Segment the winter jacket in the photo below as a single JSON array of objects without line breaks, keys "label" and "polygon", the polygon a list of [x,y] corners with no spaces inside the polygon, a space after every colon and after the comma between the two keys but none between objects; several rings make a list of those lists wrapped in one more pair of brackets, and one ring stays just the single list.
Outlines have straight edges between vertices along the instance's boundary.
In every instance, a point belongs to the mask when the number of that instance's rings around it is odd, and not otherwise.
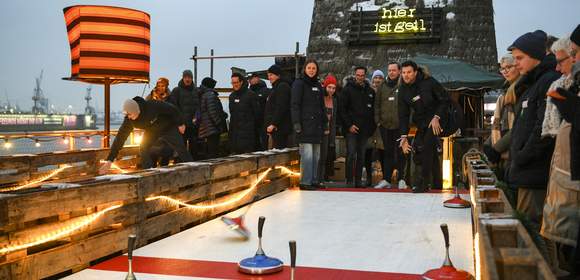
[{"label": "winter jacket", "polygon": [[167,101],[170,95],[169,89],[165,89],[167,90],[165,92],[157,91],[155,87],[150,93],[148,96],[146,96],[145,100],[150,101],[148,100]]},{"label": "winter jacket", "polygon": [[399,122],[401,135],[407,135],[409,132],[409,127],[411,108],[413,111],[413,121],[419,130],[427,128],[435,114],[443,119],[449,104],[449,95],[438,81],[431,77],[425,74],[419,69],[414,83],[408,84],[402,82],[399,88],[398,98]]},{"label": "winter jacket", "polygon": [[264,127],[268,127],[270,125],[274,125],[277,129],[276,131],[281,134],[288,135],[291,133],[292,125],[290,110],[291,88],[289,84],[285,81],[279,79],[273,83],[271,92],[267,99],[265,107],[265,112]]},{"label": "winter jacket", "polygon": [[303,77],[296,79],[292,85],[291,104],[291,112],[293,127],[297,134],[297,139],[298,143],[306,143],[321,144],[324,131],[328,124],[326,115],[324,111],[324,106],[322,86],[317,79],[313,79],[303,74]]},{"label": "winter jacket", "polygon": [[388,129],[399,129],[398,102],[398,81],[392,81],[387,79],[387,81],[381,84],[377,90],[375,97],[374,118],[375,122],[377,126],[381,126]]},{"label": "winter jacket", "polygon": [[258,111],[259,113],[258,118],[261,126],[263,124],[264,120],[265,108],[268,97],[270,95],[271,91],[272,90],[268,89],[266,84],[264,81],[260,80],[258,84],[252,85],[250,85],[249,89],[256,93],[257,97],[258,107]]},{"label": "winter jacket", "polygon": [[210,136],[224,132],[226,124],[225,123],[225,114],[220,100],[219,99],[218,94],[214,89],[208,88],[202,85],[199,89],[200,95],[200,110],[198,123],[199,127],[198,134],[200,138],[206,138]]},{"label": "winter jacket", "polygon": [[168,101],[175,105],[181,111],[185,118],[187,127],[193,127],[194,123],[193,121],[197,116],[195,115],[199,113],[199,95],[197,90],[193,84],[186,86],[183,82],[183,80],[180,80],[177,87],[173,89],[169,97]]},{"label": "winter jacket", "polygon": [[240,90],[232,92],[229,97],[230,126],[229,133],[230,147],[232,152],[237,153],[241,151],[254,150],[255,152],[257,145],[258,129],[262,126],[259,123],[259,113],[257,95],[253,91],[249,90],[246,82],[245,81]]},{"label": "winter jacket", "polygon": [[[337,132],[338,116],[339,107],[340,105],[338,96],[338,92],[335,92],[335,93],[332,97],[333,104],[332,113],[330,120],[328,120],[328,115],[329,111],[330,110],[325,107],[325,115],[327,116],[329,133],[329,140],[330,138],[329,144],[330,148],[335,146],[335,140]],[[325,99],[327,97],[327,95],[324,88],[323,90],[324,94],[323,95]]]},{"label": "winter jacket", "polygon": [[140,111],[139,115],[136,120],[132,120],[127,117],[125,117],[112,145],[107,160],[112,161],[117,157],[118,153],[122,148],[127,138],[133,130],[135,128],[143,129],[154,140],[164,133],[186,123],[180,111],[175,106],[170,103],[156,100],[145,100],[141,97],[134,97],[133,99],[138,103]]},{"label": "winter jacket", "polygon": [[520,79],[522,94],[518,100],[518,104],[520,109],[517,113],[512,130],[510,148],[511,165],[509,169],[507,178],[509,184],[519,188],[541,188],[545,189],[547,185],[551,158],[554,146],[554,139],[550,137],[541,138],[541,133],[546,104],[546,92],[552,82],[559,78],[560,74],[554,71],[555,64],[547,59],[544,59],[541,63]]},{"label": "winter jacket", "polygon": [[348,131],[352,125],[356,125],[359,129],[359,134],[360,134],[368,138],[373,134],[376,128],[374,117],[375,92],[366,80],[363,85],[357,84],[354,79],[349,79],[346,86],[342,91],[342,98],[341,107],[339,113],[343,119],[344,128]]}]

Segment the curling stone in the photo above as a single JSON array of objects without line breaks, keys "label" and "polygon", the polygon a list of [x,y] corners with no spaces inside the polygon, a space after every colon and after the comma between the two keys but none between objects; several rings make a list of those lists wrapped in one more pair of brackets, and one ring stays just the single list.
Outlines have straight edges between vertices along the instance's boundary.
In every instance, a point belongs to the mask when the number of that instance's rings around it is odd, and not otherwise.
[{"label": "curling stone", "polygon": [[257,251],[253,257],[248,258],[241,260],[238,264],[239,271],[246,274],[259,275],[276,273],[281,271],[283,265],[282,261],[276,258],[270,257],[266,255],[262,248],[262,233],[265,220],[265,217],[261,216],[259,217],[258,232],[258,247]]}]

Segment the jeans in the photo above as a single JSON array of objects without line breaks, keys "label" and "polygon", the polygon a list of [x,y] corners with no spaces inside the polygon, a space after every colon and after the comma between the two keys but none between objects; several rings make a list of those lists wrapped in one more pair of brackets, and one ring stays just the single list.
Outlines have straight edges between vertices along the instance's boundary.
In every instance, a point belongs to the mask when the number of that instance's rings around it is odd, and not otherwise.
[{"label": "jeans", "polygon": [[301,176],[300,181],[300,185],[312,186],[319,184],[318,173],[318,165],[320,158],[320,148],[321,144],[303,143],[299,143],[300,163],[300,172]]},{"label": "jeans", "polygon": [[346,172],[345,176],[348,184],[353,184],[353,176],[355,186],[362,186],[362,170],[365,160],[365,155],[366,145],[369,137],[364,136],[360,134],[347,133],[346,137],[347,153],[345,172]]}]

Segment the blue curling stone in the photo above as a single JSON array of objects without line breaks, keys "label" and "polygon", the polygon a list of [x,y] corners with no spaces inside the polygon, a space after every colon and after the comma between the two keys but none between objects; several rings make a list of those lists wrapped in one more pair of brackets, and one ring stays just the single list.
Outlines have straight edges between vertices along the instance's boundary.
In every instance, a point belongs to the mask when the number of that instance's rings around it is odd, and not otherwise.
[{"label": "blue curling stone", "polygon": [[248,274],[269,274],[281,271],[283,267],[283,262],[276,258],[269,257],[265,255],[254,255],[256,256],[244,259],[238,263],[239,269],[240,272]]}]

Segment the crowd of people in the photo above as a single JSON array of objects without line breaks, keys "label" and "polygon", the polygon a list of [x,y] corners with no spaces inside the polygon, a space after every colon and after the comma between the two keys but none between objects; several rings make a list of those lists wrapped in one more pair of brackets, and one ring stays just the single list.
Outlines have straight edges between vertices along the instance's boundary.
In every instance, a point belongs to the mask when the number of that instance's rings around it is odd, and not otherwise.
[{"label": "crowd of people", "polygon": [[507,183],[506,195],[514,207],[528,219],[532,229],[541,235],[545,244],[545,257],[557,277],[579,277],[580,266],[578,249],[580,225],[580,144],[580,91],[580,24],[570,35],[557,39],[540,30],[522,35],[508,48],[509,52],[500,59],[500,71],[506,81],[504,93],[497,100],[491,136],[483,149],[490,160],[496,164],[498,177]]},{"label": "crowd of people", "polygon": [[[217,82],[209,77],[204,78],[198,88],[194,85],[191,71],[185,70],[177,86],[170,92],[168,79],[160,78],[148,98],[137,97],[125,101],[123,107],[126,117],[112,146],[105,168],[109,167],[133,128],[145,129],[141,149],[141,168],[167,164],[172,157],[181,162],[218,157],[220,153],[220,136],[227,132],[229,153],[235,154],[298,146],[300,155],[300,187],[304,189],[320,189],[333,176],[336,153],[336,136],[342,134],[346,141],[345,184],[354,187],[371,187],[372,171],[371,158],[378,156],[383,176],[375,188],[405,187],[405,161],[410,158],[420,167],[420,176],[410,184],[414,193],[442,187],[439,153],[440,137],[453,133],[450,115],[451,101],[446,89],[424,69],[412,61],[385,61],[387,75],[377,69],[370,76],[366,66],[356,66],[351,76],[345,77],[341,84],[330,72],[322,78],[316,59],[306,59],[300,76],[292,82],[279,65],[273,65],[266,71],[271,88],[256,74],[247,77],[236,72],[231,75],[232,91],[228,98],[229,114],[225,113],[215,88]],[[516,209],[525,214],[545,239],[548,248],[546,257],[558,276],[574,272],[574,249],[578,244],[580,210],[580,124],[578,87],[580,83],[580,25],[568,36],[556,39],[539,30],[522,35],[514,41],[500,61],[500,72],[506,79],[504,91],[497,101],[491,136],[484,146],[485,153],[497,167],[498,178],[508,183],[507,196]],[[417,127],[413,137],[408,137],[411,125]]]}]

